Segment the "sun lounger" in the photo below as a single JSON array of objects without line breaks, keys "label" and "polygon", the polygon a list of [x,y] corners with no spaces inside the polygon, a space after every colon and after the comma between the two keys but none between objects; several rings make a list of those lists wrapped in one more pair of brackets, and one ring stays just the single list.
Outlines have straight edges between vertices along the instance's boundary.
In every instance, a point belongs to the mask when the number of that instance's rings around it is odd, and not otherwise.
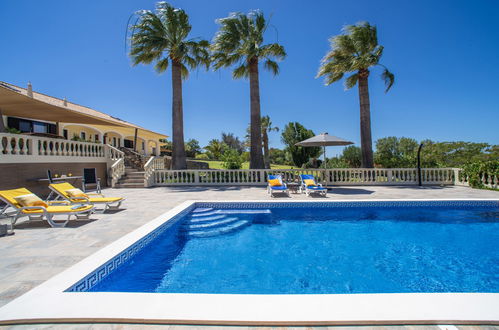
[{"label": "sun lounger", "polygon": [[285,194],[289,197],[289,192],[287,187],[285,183],[283,183],[282,178],[280,175],[268,175],[268,185],[267,190],[271,197],[274,197],[274,193],[281,193]]},{"label": "sun lounger", "polygon": [[64,182],[62,183],[54,183],[49,185],[49,189],[53,191],[61,198],[71,203],[82,203],[91,204],[95,206],[100,205],[104,205],[104,209],[99,209],[100,212],[104,212],[109,209],[110,210],[114,210],[119,209],[120,205],[125,199],[121,197],[105,197],[104,195],[95,193],[84,193],[80,190],[69,183]]},{"label": "sun lounger", "polygon": [[326,197],[327,193],[327,188],[323,187],[321,184],[317,184],[313,175],[307,175],[301,174],[303,175],[300,175],[301,182],[300,191],[301,193],[305,192],[306,196],[310,196],[310,194],[320,194]]},{"label": "sun lounger", "polygon": [[[15,212],[11,217],[11,223],[12,229],[19,218],[23,216],[28,216],[29,220],[45,220],[53,227],[65,227],[73,214],[78,219],[88,219],[94,208],[92,205],[83,205],[85,204],[73,205],[66,201],[44,201],[25,188],[20,188],[18,189],[4,190],[0,192],[0,199],[15,210]],[[67,219],[62,222],[57,222],[53,217],[57,215],[68,215]]]}]

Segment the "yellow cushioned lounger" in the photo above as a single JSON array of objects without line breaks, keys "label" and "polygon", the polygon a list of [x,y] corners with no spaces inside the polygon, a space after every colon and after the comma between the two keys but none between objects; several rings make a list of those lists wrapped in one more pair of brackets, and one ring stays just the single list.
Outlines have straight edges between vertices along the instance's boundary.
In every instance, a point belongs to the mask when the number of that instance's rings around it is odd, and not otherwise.
[{"label": "yellow cushioned lounger", "polygon": [[[78,219],[88,219],[94,208],[94,205],[72,205],[66,201],[54,201],[44,202],[45,205],[23,206],[18,201],[20,196],[34,194],[25,188],[17,188],[19,189],[4,190],[0,192],[0,199],[2,200],[18,212],[11,219],[12,228],[14,226],[18,218],[24,215],[28,216],[29,220],[45,220],[53,227],[64,227],[70,219],[70,215],[74,215]],[[68,215],[68,219],[63,222],[57,222],[53,219],[54,215]]]},{"label": "yellow cushioned lounger", "polygon": [[61,183],[53,183],[49,185],[49,189],[53,191],[59,196],[65,200],[71,203],[83,203],[96,205],[100,204],[104,204],[104,209],[102,209],[102,213],[108,209],[118,209],[125,198],[119,197],[106,197],[101,194],[89,193],[85,193],[85,196],[77,197],[72,197],[67,191],[72,189],[76,189],[74,186],[66,182]]}]

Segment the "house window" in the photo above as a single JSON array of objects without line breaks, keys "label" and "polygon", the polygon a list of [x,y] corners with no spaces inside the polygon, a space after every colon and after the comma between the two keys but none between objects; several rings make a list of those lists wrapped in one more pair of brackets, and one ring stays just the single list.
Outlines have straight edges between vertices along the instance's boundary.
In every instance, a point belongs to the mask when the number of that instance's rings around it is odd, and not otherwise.
[{"label": "house window", "polygon": [[99,135],[97,134],[96,133],[94,138],[95,142],[99,142]]},{"label": "house window", "polygon": [[63,129],[63,135],[66,140],[68,139],[68,130],[67,129]]},{"label": "house window", "polygon": [[142,142],[142,151],[146,152],[145,151],[146,149],[145,148],[145,142]]},{"label": "house window", "polygon": [[133,141],[128,139],[124,139],[124,147],[126,148],[133,149],[134,146]]},{"label": "house window", "polygon": [[[31,123],[28,121],[23,120],[19,120],[18,125],[18,127],[19,131],[24,132],[31,132]],[[13,128],[17,128],[15,126],[9,123],[9,127]]]},{"label": "house window", "polygon": [[47,125],[44,123],[37,122],[33,122],[33,132],[36,133],[48,133],[47,129]]},{"label": "house window", "polygon": [[116,147],[117,145],[117,141],[116,137],[113,137],[113,146]]},{"label": "house window", "polygon": [[24,133],[44,133],[57,134],[56,125],[49,123],[30,120],[13,117],[7,117],[7,126],[11,128],[15,128]]},{"label": "house window", "polygon": [[80,135],[80,136],[82,140],[86,140],[86,133],[85,132],[81,132]]}]

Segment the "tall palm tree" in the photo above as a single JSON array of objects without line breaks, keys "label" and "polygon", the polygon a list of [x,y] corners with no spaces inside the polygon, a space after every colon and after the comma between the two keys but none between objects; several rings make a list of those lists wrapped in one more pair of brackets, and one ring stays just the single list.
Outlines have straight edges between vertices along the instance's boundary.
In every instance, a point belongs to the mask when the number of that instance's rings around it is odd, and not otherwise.
[{"label": "tall palm tree", "polygon": [[279,74],[279,65],[275,60],[279,61],[285,58],[286,54],[283,46],[277,43],[263,45],[265,32],[269,25],[261,11],[252,11],[248,14],[238,13],[232,13],[229,17],[216,20],[220,27],[212,44],[212,60],[215,70],[225,67],[236,66],[232,74],[234,79],[249,78],[250,84],[250,124],[251,128],[250,147],[250,169],[264,168],[262,149],[261,120],[259,82],[259,63],[263,60],[263,67],[275,75]]},{"label": "tall palm tree", "polygon": [[189,70],[202,65],[209,68],[209,44],[207,40],[187,39],[192,28],[185,10],[174,8],[166,2],[158,2],[155,12],[144,10],[137,12],[138,17],[137,21],[131,28],[131,49],[130,54],[134,66],[140,63],[149,64],[155,61],[155,68],[158,73],[164,72],[171,64],[172,80],[172,141],[173,145],[172,160],[172,169],[187,169],[184,140],[183,121],[182,80],[188,78]]},{"label": "tall palm tree", "polygon": [[373,159],[370,112],[370,104],[368,86],[368,79],[371,67],[380,65],[383,69],[381,76],[385,83],[386,87],[385,93],[391,88],[394,82],[394,75],[384,66],[379,63],[384,47],[378,44],[377,33],[377,28],[366,22],[362,22],[355,25],[348,25],[343,28],[344,34],[335,36],[330,39],[331,49],[323,59],[317,77],[325,76],[326,86],[340,80],[347,73],[352,73],[345,81],[345,88],[349,89],[358,84],[360,107],[360,119],[362,162],[362,167],[371,168],[374,166]]},{"label": "tall palm tree", "polygon": [[261,119],[261,124],[263,149],[264,163],[266,169],[270,169],[270,163],[269,142],[268,133],[271,132],[275,131],[279,131],[279,127],[273,127],[273,125],[269,116],[267,115],[268,116],[263,116]]}]

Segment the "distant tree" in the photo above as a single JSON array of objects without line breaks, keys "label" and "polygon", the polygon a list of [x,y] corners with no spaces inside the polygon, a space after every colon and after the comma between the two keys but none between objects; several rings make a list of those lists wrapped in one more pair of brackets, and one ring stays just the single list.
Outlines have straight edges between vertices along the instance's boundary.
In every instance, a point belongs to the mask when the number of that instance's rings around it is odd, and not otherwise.
[{"label": "distant tree", "polygon": [[323,59],[317,77],[325,76],[326,86],[342,79],[345,74],[352,73],[345,81],[345,88],[349,89],[353,87],[358,83],[360,107],[361,146],[362,152],[362,167],[371,168],[374,166],[372,145],[369,92],[368,87],[368,78],[370,73],[369,68],[380,65],[384,68],[383,72],[381,76],[386,85],[386,92],[390,89],[394,82],[394,75],[385,67],[379,63],[381,57],[383,53],[384,47],[378,44],[377,31],[376,27],[366,22],[362,22],[355,25],[348,25],[343,28],[344,34],[335,36],[330,39],[331,49]]},{"label": "distant tree", "polygon": [[[268,133],[280,131],[278,127],[274,127],[268,114],[267,116],[262,116],[261,121],[261,125],[262,141],[264,161],[265,168],[270,169],[270,165],[269,144],[269,140]],[[247,131],[246,140],[246,144],[250,146],[249,139],[250,141],[251,126],[248,126]]]},{"label": "distant tree", "polygon": [[230,148],[225,148],[225,149],[221,157],[222,162],[222,167],[226,169],[240,169],[242,166],[243,161],[241,156],[237,150]]},{"label": "distant tree", "polygon": [[270,148],[269,151],[270,164],[285,165],[291,165],[287,152],[283,150],[275,148]]},{"label": "distant tree", "polygon": [[199,141],[195,139],[189,139],[185,145],[185,148],[187,157],[193,158],[196,157],[197,154],[201,153],[201,148],[199,144]]},{"label": "distant tree", "polygon": [[321,155],[321,147],[306,147],[296,146],[295,144],[299,142],[312,137],[315,136],[314,132],[305,128],[304,126],[297,122],[291,122],[287,124],[282,132],[281,137],[282,142],[286,145],[286,151],[290,153],[293,164],[298,167],[302,167],[310,158],[315,158]]},{"label": "distant tree", "polygon": [[399,168],[416,167],[416,159],[418,146],[418,142],[416,140],[409,138],[386,137],[377,140],[376,144],[375,163],[382,168]]},{"label": "distant tree", "polygon": [[269,116],[267,115],[268,116],[264,116],[261,118],[262,134],[263,152],[264,160],[264,164],[266,169],[270,169],[270,164],[271,164],[270,160],[269,145],[269,140],[268,133],[275,131],[275,132],[279,131],[279,127],[274,127],[271,120]]},{"label": "distant tree", "polygon": [[221,141],[226,144],[229,148],[231,148],[235,150],[240,154],[245,151],[245,146],[243,141],[242,141],[232,133],[222,133],[221,137]]},{"label": "distant tree", "polygon": [[422,152],[422,164],[426,167],[461,167],[465,164],[473,162],[487,161],[491,161],[499,159],[499,146],[495,145],[490,145],[486,143],[479,143],[459,141],[453,142],[434,142],[430,140],[421,141],[424,145]]},{"label": "distant tree", "polygon": [[361,165],[361,149],[357,146],[355,146],[351,145],[344,148],[342,153],[341,158],[350,168],[359,168]]},{"label": "distant tree", "polygon": [[247,14],[239,13],[233,13],[228,17],[217,20],[221,27],[215,36],[212,46],[213,55],[212,59],[215,70],[225,67],[237,66],[233,71],[233,79],[249,78],[250,86],[250,118],[251,132],[250,155],[250,169],[259,169],[264,167],[264,161],[262,151],[260,102],[259,73],[259,62],[264,60],[263,67],[275,75],[279,74],[279,64],[273,59],[280,60],[285,58],[286,54],[283,46],[277,43],[263,44],[265,32],[269,25],[261,11],[253,11]]},{"label": "distant tree", "polygon": [[158,73],[164,72],[171,64],[172,80],[172,138],[173,142],[172,169],[187,169],[184,141],[183,121],[182,80],[188,77],[189,69],[193,69],[201,65],[209,67],[209,43],[205,40],[188,39],[191,28],[188,16],[184,10],[173,7],[165,2],[157,2],[155,12],[144,10],[137,12],[138,20],[131,28],[131,46],[130,55],[133,65],[155,63],[155,68]]},{"label": "distant tree", "polygon": [[204,147],[210,159],[219,160],[224,151],[224,149],[228,147],[222,142],[221,141],[216,139],[211,139],[213,140],[210,140],[208,145]]},{"label": "distant tree", "polygon": [[340,155],[339,157],[335,157],[329,158],[327,160],[327,168],[349,168],[351,167]]}]

